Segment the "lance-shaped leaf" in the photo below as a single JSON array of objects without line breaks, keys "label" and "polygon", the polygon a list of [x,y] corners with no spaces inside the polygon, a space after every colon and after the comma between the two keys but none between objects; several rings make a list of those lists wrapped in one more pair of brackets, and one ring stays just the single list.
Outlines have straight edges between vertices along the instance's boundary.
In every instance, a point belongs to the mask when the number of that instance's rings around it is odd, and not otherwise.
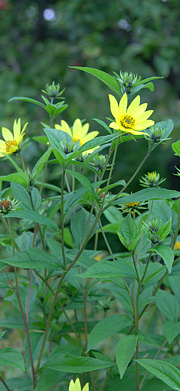
[{"label": "lance-shaped leaf", "polygon": [[113,91],[119,95],[120,96],[122,96],[122,94],[120,86],[117,80],[112,76],[108,74],[103,71],[99,70],[95,68],[83,67],[71,67],[69,68],[73,68],[81,70],[94,76],[104,83],[106,85]]},{"label": "lance-shaped leaf", "polygon": [[133,356],[135,348],[136,348],[137,341],[137,337],[132,335],[129,335],[122,337],[118,343],[116,349],[116,360],[117,364],[120,374],[120,378],[122,379],[129,363]]},{"label": "lance-shaped leaf", "polygon": [[53,221],[48,218],[37,213],[33,211],[28,211],[30,210],[22,211],[18,210],[13,212],[12,212],[7,215],[4,215],[4,218],[9,218],[9,217],[13,218],[17,218],[26,219],[34,222],[37,223],[59,230],[59,228]]},{"label": "lance-shaped leaf", "polygon": [[171,273],[173,263],[174,259],[174,253],[172,249],[171,248],[164,245],[158,245],[153,248],[153,249],[163,260],[167,268],[169,273]]},{"label": "lance-shaped leaf", "polygon": [[173,389],[173,390],[180,391],[180,371],[174,366],[164,361],[149,359],[138,359],[137,362],[148,371],[161,380]]},{"label": "lance-shaped leaf", "polygon": [[113,315],[103,319],[97,323],[91,332],[89,337],[87,351],[91,350],[95,346],[100,342],[106,339],[107,338],[112,336],[120,332],[123,328],[132,326],[132,320],[128,317],[124,315]]},{"label": "lance-shaped leaf", "polygon": [[60,265],[60,264],[57,260],[54,255],[49,254],[46,252],[42,250],[36,248],[33,248],[29,249],[25,250],[27,251],[18,252],[14,255],[11,257],[4,259],[0,260],[4,263],[9,265],[23,268],[38,269],[58,267],[59,269]]},{"label": "lance-shaped leaf", "polygon": [[109,362],[103,361],[88,357],[76,357],[69,354],[63,355],[64,354],[60,354],[55,356],[55,358],[50,359],[43,364],[44,369],[45,368],[49,368],[57,371],[71,373],[83,373],[101,369],[104,369],[109,367],[112,366],[112,362]]},{"label": "lance-shaped leaf", "polygon": [[7,347],[9,348],[0,349],[0,363],[1,365],[5,365],[12,366],[12,367],[20,369],[24,371],[25,369],[24,361],[23,357],[19,351],[13,348]]}]

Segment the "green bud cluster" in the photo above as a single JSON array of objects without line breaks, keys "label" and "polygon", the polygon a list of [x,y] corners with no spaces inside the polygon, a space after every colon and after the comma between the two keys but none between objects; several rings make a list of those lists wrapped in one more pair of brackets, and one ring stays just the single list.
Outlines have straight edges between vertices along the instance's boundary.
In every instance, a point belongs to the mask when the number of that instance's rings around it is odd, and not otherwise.
[{"label": "green bud cluster", "polygon": [[118,81],[121,87],[122,94],[124,94],[126,92],[127,94],[131,92],[131,88],[136,82],[141,80],[141,77],[136,74],[132,73],[133,72],[127,73],[129,72],[124,72],[120,71],[120,75],[114,72],[116,76],[117,81]]},{"label": "green bud cluster", "polygon": [[75,143],[72,139],[71,141],[69,141],[65,142],[64,149],[65,154],[66,154],[70,153],[74,151]]},{"label": "green bud cluster", "polygon": [[56,84],[55,85],[54,80],[51,85],[47,84],[46,85],[46,90],[42,90],[42,92],[46,94],[50,98],[59,98],[61,96],[64,91],[64,88],[61,92],[60,89],[60,83]]},{"label": "green bud cluster", "polygon": [[163,129],[158,126],[160,125],[155,126],[157,127],[150,127],[150,136],[151,140],[155,141],[153,142],[158,142],[163,141],[162,138],[163,135],[165,131],[164,127]]},{"label": "green bud cluster", "polygon": [[98,157],[98,155],[94,157],[93,160],[92,160],[95,167],[97,171],[101,171],[104,167],[106,161],[106,157],[103,155],[99,155]]},{"label": "green bud cluster", "polygon": [[141,186],[146,187],[157,187],[166,180],[164,178],[160,179],[160,174],[155,171],[153,172],[149,172],[143,176],[140,180],[140,182]]},{"label": "green bud cluster", "polygon": [[158,233],[159,229],[161,225],[161,221],[157,218],[156,218],[152,220],[148,223],[149,235],[148,235],[152,243],[155,244],[159,243],[160,239]]}]

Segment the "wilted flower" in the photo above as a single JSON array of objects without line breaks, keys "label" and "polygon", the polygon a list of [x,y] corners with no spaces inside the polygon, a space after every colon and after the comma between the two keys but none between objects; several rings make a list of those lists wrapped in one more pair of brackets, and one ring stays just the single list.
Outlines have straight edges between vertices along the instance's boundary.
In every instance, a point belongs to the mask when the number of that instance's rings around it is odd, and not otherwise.
[{"label": "wilted flower", "polygon": [[17,207],[19,203],[15,200],[11,200],[8,198],[6,199],[0,200],[0,214],[7,214],[12,211],[16,210]]},{"label": "wilted flower", "polygon": [[2,127],[2,134],[5,141],[1,140],[0,141],[0,157],[4,157],[4,155],[8,155],[16,153],[20,150],[20,144],[22,141],[25,134],[26,133],[24,133],[28,123],[25,124],[22,130],[21,129],[21,120],[20,117],[18,121],[15,120],[14,122],[13,129],[13,133],[8,129],[4,127]]},{"label": "wilted flower", "polygon": [[118,103],[114,96],[109,95],[110,103],[110,108],[111,112],[115,119],[115,122],[111,122],[109,126],[110,127],[116,130],[119,130],[123,132],[130,133],[134,135],[147,134],[141,131],[155,124],[154,121],[148,119],[153,112],[153,110],[145,111],[147,107],[147,103],[141,104],[140,106],[140,97],[139,95],[133,100],[127,109],[128,100],[126,92],[121,99],[118,106]]},{"label": "wilted flower", "polygon": [[140,182],[141,186],[146,187],[157,187],[166,180],[164,178],[160,179],[160,174],[155,171],[153,172],[149,172],[143,176],[140,180]]},{"label": "wilted flower", "polygon": [[[79,378],[77,378],[75,382],[72,379],[70,382],[69,387],[69,391],[81,391],[81,386]],[[83,387],[82,391],[89,391],[89,383],[85,383],[87,384]]]}]

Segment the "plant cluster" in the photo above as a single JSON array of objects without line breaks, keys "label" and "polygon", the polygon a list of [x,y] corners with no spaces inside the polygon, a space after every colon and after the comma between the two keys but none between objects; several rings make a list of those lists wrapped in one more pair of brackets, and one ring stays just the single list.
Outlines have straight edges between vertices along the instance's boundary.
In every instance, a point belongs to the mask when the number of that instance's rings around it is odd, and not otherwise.
[{"label": "plant cluster", "polygon": [[[68,389],[74,391],[81,391],[112,390],[147,391],[180,390],[179,351],[180,322],[178,322],[180,302],[179,288],[180,260],[179,230],[180,220],[180,192],[159,187],[163,181],[157,171],[149,172],[141,178],[140,183],[144,188],[129,195],[128,188],[153,150],[168,139],[173,129],[173,121],[169,120],[154,123],[152,110],[147,110],[147,103],[140,103],[139,91],[143,88],[153,89],[153,77],[142,80],[139,76],[125,72],[112,76],[98,69],[77,67],[102,81],[118,96],[118,100],[110,93],[109,98],[112,117],[108,123],[99,119],[94,120],[108,132],[103,136],[99,135],[100,131],[89,131],[89,123],[77,117],[71,127],[63,118],[63,113],[68,107],[59,84],[47,84],[42,96],[43,102],[25,97],[14,97],[11,101],[22,100],[36,105],[49,115],[49,124],[42,123],[44,134],[35,136],[34,141],[44,145],[44,153],[36,162],[34,167],[26,166],[23,157],[28,151],[30,140],[25,138],[30,124],[21,125],[21,119],[14,120],[13,132],[3,126],[0,144],[0,157],[13,167],[13,173],[0,176],[0,216],[2,227],[0,243],[3,256],[0,262],[0,284],[2,301],[0,325],[2,329],[0,336],[3,346],[0,352],[1,369],[0,374],[1,390],[42,391]],[[126,183],[121,173],[117,182],[112,180],[117,154],[123,151],[123,142],[134,142],[134,148],[139,138],[147,139],[147,150],[142,161],[137,163],[134,173]],[[58,169],[58,185],[53,184],[47,172],[55,165]],[[114,250],[110,235],[119,239],[119,252]],[[176,155],[180,156],[180,140],[171,146]],[[60,124],[56,118],[62,116]],[[11,366],[10,376],[8,370]]]}]

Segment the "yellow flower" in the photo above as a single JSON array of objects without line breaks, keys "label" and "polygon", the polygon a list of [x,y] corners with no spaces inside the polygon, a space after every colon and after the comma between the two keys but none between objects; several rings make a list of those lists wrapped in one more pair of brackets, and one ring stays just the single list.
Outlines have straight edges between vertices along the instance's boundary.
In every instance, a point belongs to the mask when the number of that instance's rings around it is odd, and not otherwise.
[{"label": "yellow flower", "polygon": [[174,250],[180,250],[180,241],[176,241],[175,245],[174,246]]},{"label": "yellow flower", "polygon": [[[73,380],[70,381],[69,387],[69,391],[81,391],[81,386],[79,378],[77,378],[75,382],[75,384]],[[85,383],[87,384],[83,387],[82,391],[89,391],[89,383]]]},{"label": "yellow flower", "polygon": [[2,127],[2,133],[4,140],[0,140],[0,157],[2,157],[5,155],[3,154],[9,155],[15,153],[19,150],[19,146],[23,139],[25,133],[24,132],[26,128],[28,123],[26,123],[21,132],[21,120],[20,117],[18,121],[15,120],[14,122],[13,129],[13,133],[8,129],[4,127]]},{"label": "yellow flower", "polygon": [[118,130],[136,135],[143,134],[147,134],[141,131],[153,125],[154,125],[154,121],[148,119],[153,112],[153,110],[145,111],[147,107],[147,103],[145,103],[140,105],[140,97],[139,95],[133,100],[128,108],[127,107],[128,101],[126,92],[122,97],[118,106],[118,103],[114,96],[109,95],[110,103],[110,108],[111,112],[115,119],[115,122],[111,122],[109,126],[110,127],[116,130]]},{"label": "yellow flower", "polygon": [[[56,124],[55,127],[55,128],[65,132],[69,134],[74,142],[78,142],[79,141],[80,146],[81,146],[88,141],[93,139],[100,133],[97,131],[93,131],[88,134],[89,126],[89,124],[87,123],[83,125],[82,124],[80,120],[81,119],[76,119],[72,127],[72,131],[71,129],[67,123],[63,120],[61,121],[61,125]],[[90,153],[95,149],[93,149],[86,151],[86,152]]]}]

